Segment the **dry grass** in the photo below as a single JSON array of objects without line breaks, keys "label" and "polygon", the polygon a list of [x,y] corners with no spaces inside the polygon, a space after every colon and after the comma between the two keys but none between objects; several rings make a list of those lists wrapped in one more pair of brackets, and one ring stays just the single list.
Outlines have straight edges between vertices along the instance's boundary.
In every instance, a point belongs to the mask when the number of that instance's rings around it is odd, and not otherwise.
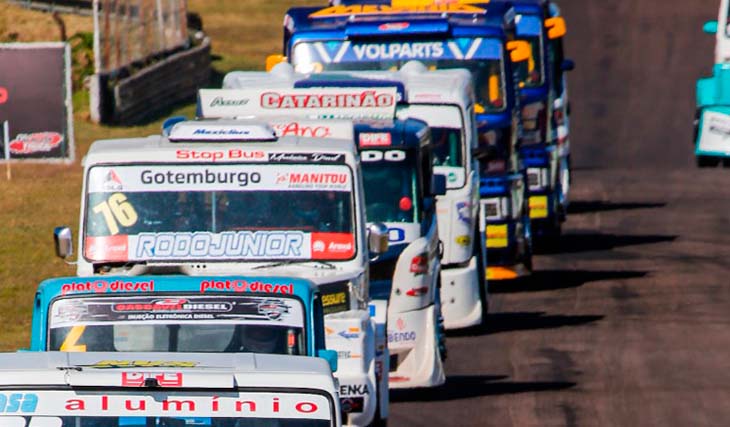
[{"label": "dry grass", "polygon": [[[69,225],[77,232],[82,171],[79,161],[93,141],[98,139],[148,135],[159,131],[161,120],[142,127],[111,127],[95,125],[85,120],[88,115],[88,102],[84,93],[77,93],[74,99],[77,161],[71,165],[17,164],[12,165],[13,180],[6,182],[4,165],[0,163],[0,324],[4,325],[0,332],[0,350],[12,350],[27,346],[34,293],[39,282],[45,278],[74,274],[75,269],[54,257],[53,250],[52,228],[58,225]],[[291,4],[282,0],[189,0],[189,8],[202,16],[204,28],[213,40],[213,52],[221,58],[213,63],[220,73],[236,69],[262,68],[266,54],[280,52],[283,14]],[[27,10],[0,2],[0,42],[15,41],[57,41],[59,32],[50,15]],[[92,31],[91,18],[63,15],[68,37],[79,31]],[[194,105],[178,108],[173,114],[194,115]],[[325,1],[306,0],[298,4],[325,4]]]}]

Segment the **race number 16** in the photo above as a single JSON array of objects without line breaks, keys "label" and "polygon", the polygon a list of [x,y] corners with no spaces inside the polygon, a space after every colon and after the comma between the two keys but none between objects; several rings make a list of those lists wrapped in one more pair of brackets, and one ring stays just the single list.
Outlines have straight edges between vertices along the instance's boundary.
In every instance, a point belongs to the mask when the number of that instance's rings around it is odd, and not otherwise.
[{"label": "race number 16", "polygon": [[97,214],[102,214],[111,235],[115,235],[119,233],[119,225],[125,227],[129,227],[135,224],[138,220],[138,216],[133,206],[127,200],[126,196],[121,193],[114,193],[105,201],[98,204],[93,207],[93,212]]},{"label": "race number 16", "polygon": [[0,87],[0,105],[6,103],[8,100],[8,92],[6,88],[1,86]]}]

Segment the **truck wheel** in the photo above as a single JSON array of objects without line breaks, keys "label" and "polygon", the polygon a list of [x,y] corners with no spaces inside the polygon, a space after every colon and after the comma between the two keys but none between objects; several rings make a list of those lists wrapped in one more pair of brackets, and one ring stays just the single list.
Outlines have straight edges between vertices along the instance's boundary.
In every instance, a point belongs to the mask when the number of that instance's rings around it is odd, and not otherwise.
[{"label": "truck wheel", "polygon": [[477,275],[480,300],[482,309],[481,312],[482,318],[481,322],[483,327],[485,325],[489,310],[488,283],[486,279],[486,270],[482,253],[480,234],[477,229],[474,237],[473,254],[477,259]]},{"label": "truck wheel", "polygon": [[720,159],[715,157],[705,156],[697,156],[696,158],[697,166],[701,168],[715,167],[719,165]]},{"label": "truck wheel", "polygon": [[444,319],[441,310],[441,303],[440,296],[441,282],[439,277],[437,284],[435,303],[436,329],[436,345],[437,345],[441,361],[444,362],[447,357],[446,336],[446,332],[444,324]]}]

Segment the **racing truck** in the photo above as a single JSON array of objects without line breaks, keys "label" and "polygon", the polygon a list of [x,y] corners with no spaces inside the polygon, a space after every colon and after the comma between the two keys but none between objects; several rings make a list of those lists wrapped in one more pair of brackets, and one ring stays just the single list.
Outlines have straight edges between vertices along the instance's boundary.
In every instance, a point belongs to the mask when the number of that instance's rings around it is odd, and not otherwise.
[{"label": "racing truck", "polygon": [[[396,104],[392,104],[386,121],[382,115],[371,115],[368,121],[357,121],[354,129],[359,146],[364,180],[367,221],[384,223],[388,227],[389,250],[370,263],[370,297],[387,307],[386,323],[390,361],[390,387],[429,387],[442,384],[445,379],[442,357],[446,354],[438,304],[438,284],[440,267],[438,235],[434,195],[445,193],[445,177],[432,174],[430,134],[427,124],[416,119],[394,120]],[[289,67],[290,74],[274,73],[236,72],[225,77],[223,90],[201,90],[199,94],[199,112],[204,118],[239,116],[253,116],[262,121],[267,114],[275,128],[284,132],[330,124],[329,120],[291,121],[291,115],[325,117],[324,112],[317,109],[311,100],[327,92],[338,96],[380,90],[371,82],[334,80],[325,81],[294,75]],[[234,112],[211,107],[213,99],[247,99],[251,100]],[[303,101],[296,105],[271,105],[269,98],[290,96]],[[368,117],[362,109],[351,113],[362,119]],[[373,307],[377,319],[381,313],[377,307]],[[289,118],[276,118],[276,110],[281,114]],[[349,113],[340,110],[339,118]],[[379,87],[388,87],[394,83],[389,82]]]},{"label": "racing truck", "polygon": [[[347,396],[364,400],[362,410],[348,413],[347,424],[355,425],[378,423],[388,417],[387,376],[377,375],[376,370],[387,369],[388,355],[384,328],[378,328],[369,312],[369,284],[367,280],[370,257],[387,250],[387,230],[383,224],[371,224],[366,230],[361,171],[354,138],[334,140],[325,138],[284,136],[279,138],[268,124],[249,120],[185,121],[168,121],[162,135],[95,142],[85,157],[76,276],[102,280],[106,276],[179,275],[184,276],[233,276],[244,275],[300,277],[316,283],[322,296],[326,334],[337,336],[325,343],[340,355],[336,375],[340,383],[364,394]],[[70,229],[60,226],[55,232],[57,254],[68,259],[72,253]],[[395,103],[395,90],[380,93]],[[219,100],[215,103],[233,104],[242,100]],[[348,354],[355,361],[342,360]]]},{"label": "racing truck", "polygon": [[[514,10],[503,4],[486,6],[461,3],[438,4],[426,2],[411,3],[374,1],[343,2],[324,8],[290,8],[284,20],[284,55],[269,57],[269,65],[284,58],[300,72],[370,70],[388,70],[397,68],[408,61],[418,60],[430,69],[466,68],[471,72],[476,95],[475,109],[480,150],[477,154],[481,176],[479,180],[480,206],[480,227],[486,238],[487,279],[513,278],[530,271],[532,248],[524,172],[517,156],[520,116],[511,61],[506,58],[528,60],[530,48],[524,42],[508,41],[509,31],[514,32]],[[441,239],[450,244],[454,239]]]},{"label": "racing truck", "polygon": [[728,0],[721,0],[717,20],[709,21],[704,24],[703,29],[705,33],[715,35],[716,43],[715,48],[714,63],[711,76],[698,79],[696,85],[696,108],[694,140],[696,160],[698,167],[716,167],[722,160],[723,166],[730,166],[730,93],[726,88],[730,79],[730,28],[729,24],[730,10]]},{"label": "racing truck", "polygon": [[320,359],[278,355],[247,354],[97,352],[91,353],[48,352],[0,353],[0,425],[22,427],[126,426],[130,427],[167,426],[235,427],[240,426],[315,427],[335,427],[342,426],[336,386],[326,362]]},{"label": "racing truck", "polygon": [[[106,276],[102,278],[85,278],[73,277],[49,279],[41,283],[35,295],[30,351],[109,352],[180,352],[237,353],[245,352],[313,356],[321,357],[328,361],[333,372],[337,371],[338,353],[325,348],[324,313],[346,302],[346,288],[338,294],[329,294],[324,302],[317,286],[305,279],[243,276]],[[343,384],[339,387],[340,403],[344,413],[357,412],[364,408],[363,396],[372,393],[367,384]],[[361,349],[349,344],[339,345],[341,359],[351,365],[361,364],[374,358],[373,343],[365,342]],[[343,323],[335,336],[341,338],[367,330],[366,318],[358,328]],[[346,371],[364,371],[365,366],[345,366]]]},{"label": "racing truck", "polygon": [[569,108],[566,71],[573,70],[573,61],[565,58],[562,39],[566,33],[566,26],[557,6],[549,0],[495,0],[484,4],[489,7],[501,4],[513,8],[517,40],[528,42],[530,52],[528,60],[517,63],[516,71],[519,88],[522,128],[519,154],[527,173],[527,185],[531,226],[535,241],[543,246],[554,246],[566,218],[570,180]]}]

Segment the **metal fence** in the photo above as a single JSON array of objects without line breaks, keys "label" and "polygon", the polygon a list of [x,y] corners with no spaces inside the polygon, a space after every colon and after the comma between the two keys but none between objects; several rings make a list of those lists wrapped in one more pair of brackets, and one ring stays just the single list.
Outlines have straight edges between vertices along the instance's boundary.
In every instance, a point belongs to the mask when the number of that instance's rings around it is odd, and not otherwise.
[{"label": "metal fence", "polygon": [[93,4],[95,35],[94,44],[95,64],[96,72],[107,72],[145,61],[159,54],[180,48],[188,45],[187,28],[187,7],[186,0],[94,0]]}]

